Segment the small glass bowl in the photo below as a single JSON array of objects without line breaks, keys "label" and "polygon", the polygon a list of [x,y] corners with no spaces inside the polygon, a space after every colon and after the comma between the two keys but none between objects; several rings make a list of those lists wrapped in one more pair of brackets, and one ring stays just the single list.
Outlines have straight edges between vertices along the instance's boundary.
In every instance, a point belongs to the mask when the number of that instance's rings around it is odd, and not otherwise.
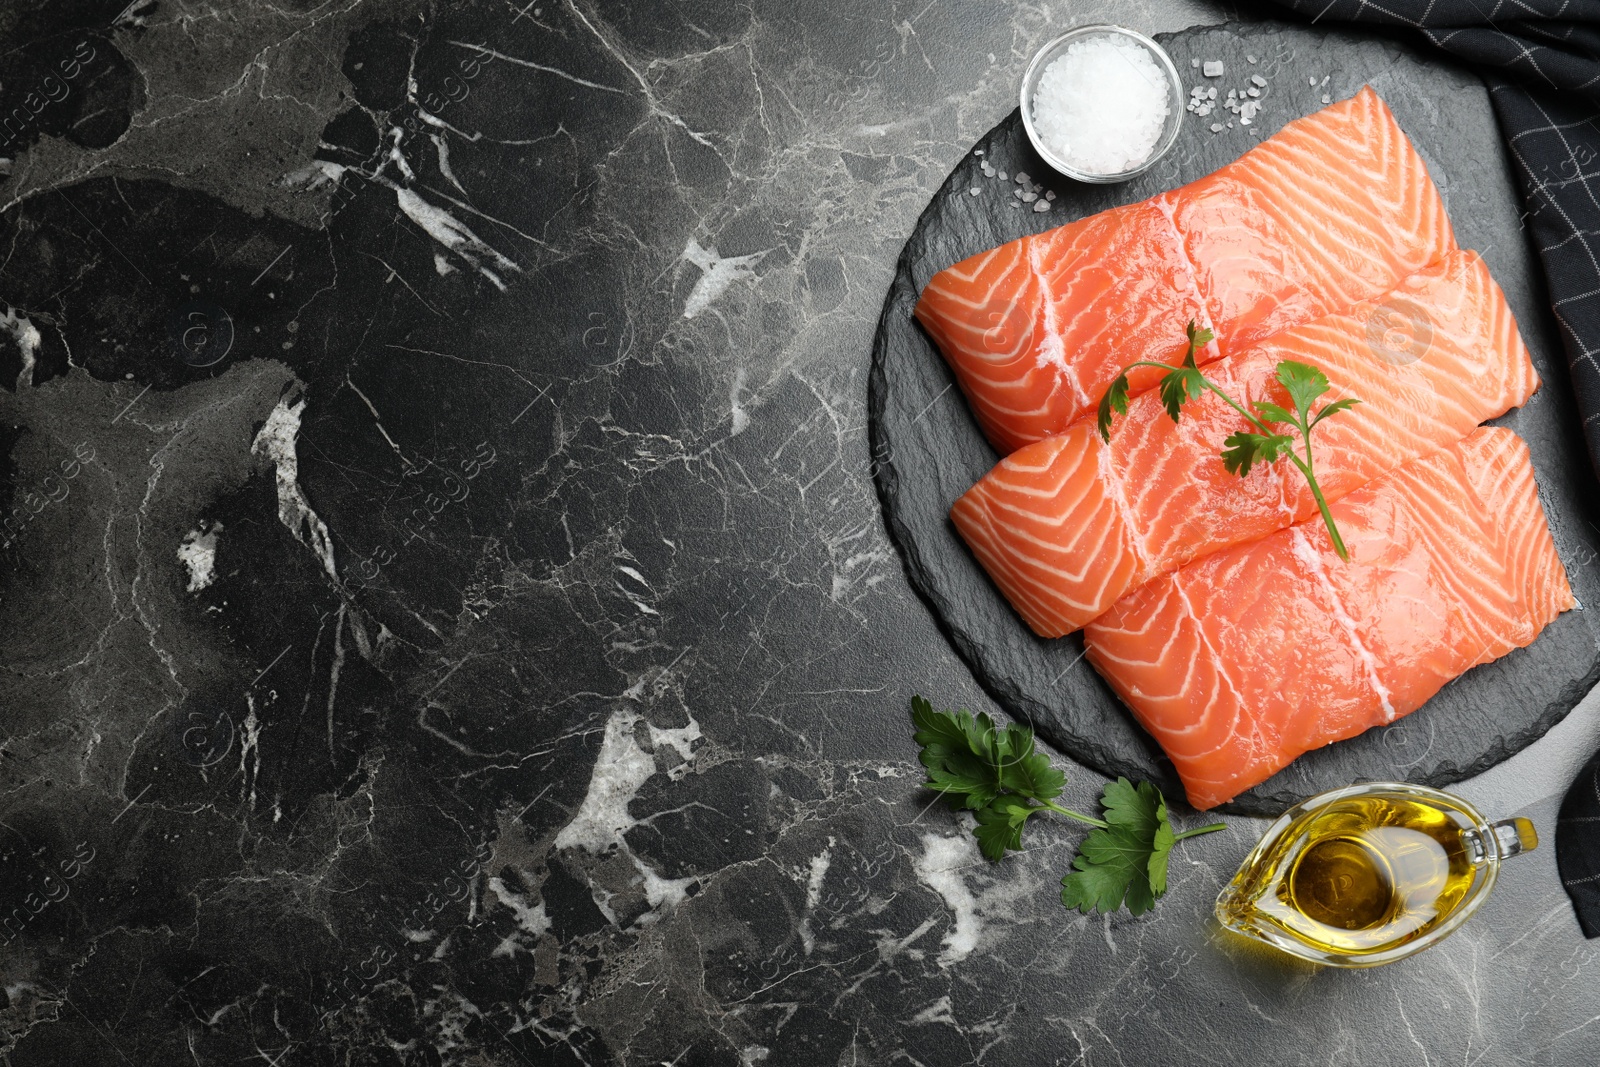
[{"label": "small glass bowl", "polygon": [[[1186,106],[1181,80],[1172,59],[1159,44],[1139,32],[1112,25],[1088,25],[1074,29],[1044,45],[1031,61],[1024,75],[1020,95],[1023,124],[1031,144],[1042,159],[1055,170],[1068,177],[1085,183],[1110,184],[1128,180],[1150,169],[1171,149],[1177,138]],[[1148,51],[1165,74],[1168,82],[1169,112],[1163,131],[1150,156],[1135,168],[1115,173],[1096,174],[1078,171],[1049,150],[1034,127],[1033,106],[1036,89],[1045,69],[1075,41],[1094,36],[1119,36],[1133,41]]]}]

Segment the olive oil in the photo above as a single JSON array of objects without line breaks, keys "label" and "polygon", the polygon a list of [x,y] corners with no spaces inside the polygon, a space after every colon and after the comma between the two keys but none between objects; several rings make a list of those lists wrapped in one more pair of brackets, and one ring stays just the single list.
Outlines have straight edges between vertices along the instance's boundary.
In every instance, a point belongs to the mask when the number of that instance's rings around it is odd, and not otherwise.
[{"label": "olive oil", "polygon": [[1499,859],[1537,843],[1526,819],[1490,827],[1465,803],[1434,790],[1398,785],[1385,788],[1355,787],[1330,794],[1324,803],[1308,802],[1286,814],[1249,857],[1217,901],[1217,917],[1226,926],[1316,961],[1362,967],[1409,954],[1408,947],[1444,936],[1463,920],[1492,882]]}]

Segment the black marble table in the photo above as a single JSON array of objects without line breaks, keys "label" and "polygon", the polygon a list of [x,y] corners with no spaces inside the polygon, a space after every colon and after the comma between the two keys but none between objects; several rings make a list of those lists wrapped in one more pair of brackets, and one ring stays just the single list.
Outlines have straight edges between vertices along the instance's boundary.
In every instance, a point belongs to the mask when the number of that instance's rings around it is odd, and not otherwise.
[{"label": "black marble table", "polygon": [[[241,1],[0,0],[0,927],[0,1060],[8,1064],[1151,1064],[1570,1065],[1600,1061],[1600,950],[1581,939],[1546,847],[1508,867],[1484,912],[1436,952],[1375,972],[1313,971],[1249,951],[1214,927],[1209,905],[1265,823],[1242,818],[1181,848],[1168,895],[1149,916],[1087,919],[1061,909],[1055,890],[1082,835],[1062,823],[1030,829],[1030,851],[988,866],[957,819],[918,789],[909,696],[994,711],[910,587],[883,526],[866,435],[866,379],[873,326],[905,235],[956,159],[1006,112],[1031,50],[1075,22],[1112,21],[1154,32],[1255,14],[1227,4],[1154,0],[790,0]],[[1460,789],[1499,816],[1527,813],[1544,829],[1600,718],[1589,701],[1541,742]],[[1090,806],[1103,780],[1072,767],[1067,800]]]}]

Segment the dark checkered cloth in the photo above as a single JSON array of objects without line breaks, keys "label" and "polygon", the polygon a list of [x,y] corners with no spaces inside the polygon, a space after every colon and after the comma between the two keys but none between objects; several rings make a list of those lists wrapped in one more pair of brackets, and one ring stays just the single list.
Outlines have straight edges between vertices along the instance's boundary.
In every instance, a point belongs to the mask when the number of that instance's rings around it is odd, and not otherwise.
[{"label": "dark checkered cloth", "polygon": [[[1600,0],[1273,0],[1318,23],[1353,22],[1413,28],[1432,45],[1475,67],[1486,78],[1501,127],[1516,163],[1527,204],[1526,222],[1542,260],[1553,308],[1563,336],[1592,461],[1600,471]],[[1600,936],[1600,754],[1595,755],[1566,795],[1558,819],[1556,842],[1558,866],[1586,937]]]}]

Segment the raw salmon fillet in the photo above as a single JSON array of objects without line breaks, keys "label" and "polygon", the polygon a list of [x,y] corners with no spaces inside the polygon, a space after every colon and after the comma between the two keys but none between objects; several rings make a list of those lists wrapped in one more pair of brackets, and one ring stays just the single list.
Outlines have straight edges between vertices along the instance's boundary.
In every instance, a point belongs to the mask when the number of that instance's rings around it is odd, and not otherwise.
[{"label": "raw salmon fillet", "polygon": [[[1303,475],[1287,460],[1255,467],[1245,479],[1226,472],[1220,458],[1224,438],[1249,424],[1210,391],[1184,406],[1179,423],[1173,424],[1154,390],[1132,398],[1127,415],[1115,419],[1110,444],[1102,443],[1091,414],[1061,434],[1022,448],[1000,463],[951,507],[952,522],[988,573],[1035,632],[1051,638],[1082,628],[1131,589],[1203,555],[1258,538],[1319,514]],[[1206,368],[1206,375],[1246,406],[1259,399],[1289,405],[1274,377],[1279,360],[1292,359],[1321,368],[1333,386],[1318,405],[1354,395],[1361,403],[1318,424],[1312,436],[1317,479],[1330,502],[1408,461],[1465,437],[1479,424],[1524,403],[1540,384],[1503,295],[1476,252],[1457,250],[1376,300],[1290,329]]]},{"label": "raw salmon fillet", "polygon": [[[1373,297],[1457,247],[1444,206],[1422,160],[1377,94],[1365,87],[1357,96],[1300,119],[1209,177],[1143,202],[1107,211],[966,259],[933,276],[914,311],[943,353],[986,435],[1001,454],[1059,432],[1095,404],[1121,368],[1140,358],[1176,364],[1184,351],[1183,327],[1191,320],[1214,331],[1218,340],[1197,358],[1203,362],[1247,348],[1273,333]],[[1129,381],[1136,392],[1153,384],[1158,372],[1141,369]]]},{"label": "raw salmon fillet", "polygon": [[1348,564],[1337,557],[1321,521],[1307,522],[1206,558],[1140,587],[1086,629],[1087,656],[1172,759],[1194,807],[1208,809],[1267,779],[1302,753],[1408,715],[1457,675],[1529,644],[1557,615],[1576,605],[1541,508],[1526,445],[1509,430],[1484,427],[1465,439],[1416,460],[1349,494],[1331,508],[1351,556]]}]

